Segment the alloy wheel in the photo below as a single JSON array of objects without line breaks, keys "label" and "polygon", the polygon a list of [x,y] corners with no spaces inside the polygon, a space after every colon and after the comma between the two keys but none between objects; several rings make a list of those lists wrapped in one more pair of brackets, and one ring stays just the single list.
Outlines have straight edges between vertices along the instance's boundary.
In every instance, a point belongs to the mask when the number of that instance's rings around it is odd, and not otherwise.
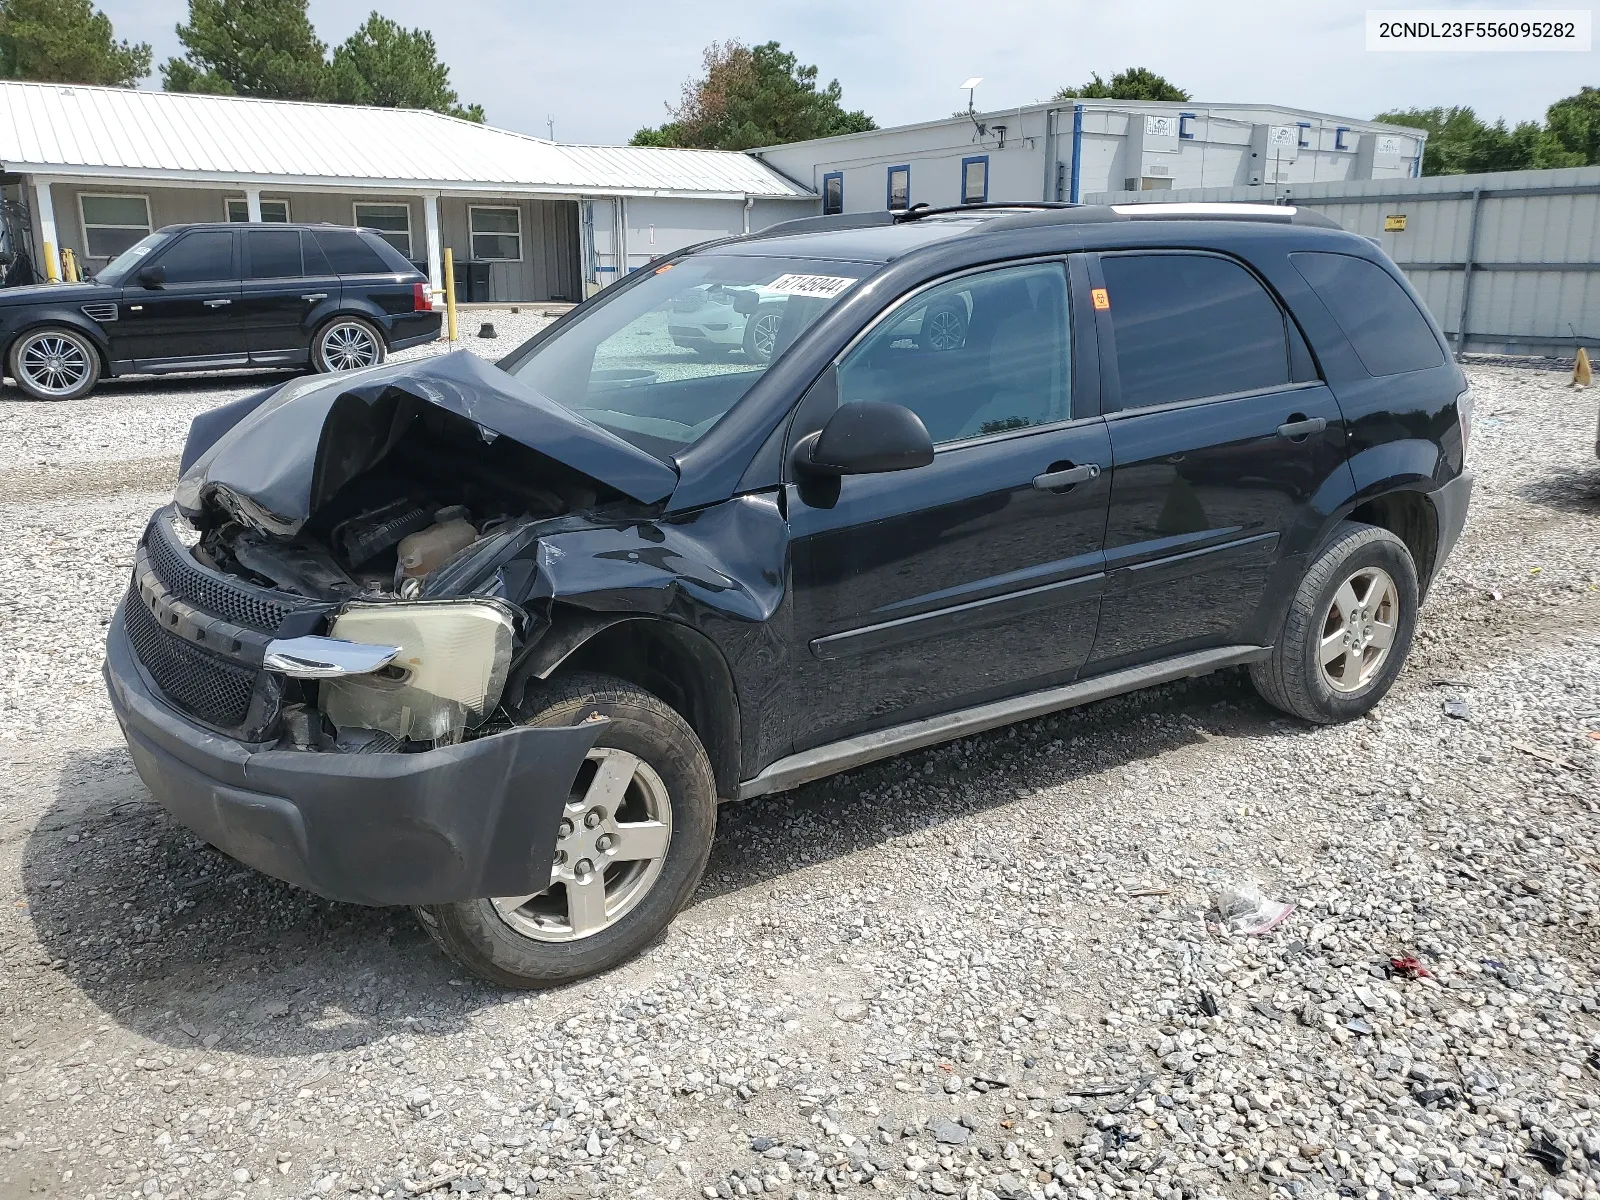
[{"label": "alloy wheel", "polygon": [[1325,682],[1335,691],[1345,693],[1357,691],[1378,675],[1391,652],[1400,616],[1399,592],[1392,577],[1380,567],[1366,566],[1351,574],[1336,591],[1322,624],[1318,658]]},{"label": "alloy wheel", "polygon": [[946,351],[960,348],[964,338],[964,324],[956,313],[948,310],[942,310],[933,314],[929,320],[928,342],[936,351]]},{"label": "alloy wheel", "polygon": [[775,348],[777,328],[781,317],[776,314],[769,313],[756,316],[752,342],[758,359],[763,362],[769,361]]},{"label": "alloy wheel", "polygon": [[17,371],[25,377],[26,383],[39,393],[55,396],[69,396],[84,384],[91,374],[90,349],[77,339],[61,333],[45,332],[28,339],[20,348],[16,358]]},{"label": "alloy wheel", "polygon": [[374,334],[366,325],[353,322],[342,322],[329,327],[322,335],[323,359],[331,371],[339,372],[359,369],[377,364],[380,356],[380,346]]},{"label": "alloy wheel", "polygon": [[600,747],[590,751],[560,822],[551,886],[537,894],[494,898],[491,903],[501,919],[519,934],[538,941],[565,942],[584,939],[616,924],[645,897],[661,872],[671,838],[671,802],[667,787],[654,769],[640,757],[621,749]]}]

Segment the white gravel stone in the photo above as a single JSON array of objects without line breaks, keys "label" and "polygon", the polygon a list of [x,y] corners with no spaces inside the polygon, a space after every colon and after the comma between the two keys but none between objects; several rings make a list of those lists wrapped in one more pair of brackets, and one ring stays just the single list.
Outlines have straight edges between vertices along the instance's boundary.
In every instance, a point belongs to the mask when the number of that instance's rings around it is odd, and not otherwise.
[{"label": "white gravel stone", "polygon": [[[238,867],[168,820],[139,785],[100,690],[101,641],[141,522],[165,496],[188,416],[267,381],[129,381],[76,406],[40,406],[0,394],[0,663],[0,1194],[205,1198],[447,1195],[709,1197],[863,1194],[1214,1200],[1505,1196],[1600,1200],[1596,822],[1600,815],[1600,470],[1592,457],[1595,393],[1570,393],[1555,374],[1479,366],[1478,494],[1469,528],[1430,596],[1412,666],[1370,719],[1314,730],[1277,716],[1232,673],[1121,699],[881,764],[789,794],[724,808],[705,886],[666,939],[618,971],[553,993],[511,993],[472,981],[435,953],[406,912],[335,906]],[[1298,909],[1265,938],[1229,936],[1207,914],[1219,889],[1246,880]],[[1390,958],[1416,956],[1428,977],[1385,976]],[[1547,1141],[1566,1156],[1556,1177],[1528,1153]],[[512,315],[496,313],[496,356],[516,345]],[[1468,720],[1444,715],[1446,696],[1465,701]]]}]

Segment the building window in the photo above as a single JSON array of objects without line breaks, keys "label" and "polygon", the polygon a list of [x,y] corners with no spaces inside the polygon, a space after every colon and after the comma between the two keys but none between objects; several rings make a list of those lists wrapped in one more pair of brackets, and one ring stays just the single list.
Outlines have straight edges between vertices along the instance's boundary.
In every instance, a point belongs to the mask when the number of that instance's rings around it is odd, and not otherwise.
[{"label": "building window", "polygon": [[988,166],[988,156],[977,156],[962,159],[961,204],[980,204],[987,202]]},{"label": "building window", "polygon": [[79,201],[86,256],[92,258],[113,258],[136,243],[151,232],[148,200],[145,195],[79,193]]},{"label": "building window", "polygon": [[844,210],[843,191],[844,181],[843,172],[834,172],[823,175],[823,215],[842,214]]},{"label": "building window", "polygon": [[469,206],[469,223],[471,238],[471,256],[474,260],[512,262],[521,261],[520,210],[515,207],[483,207]]},{"label": "building window", "polygon": [[[264,198],[260,201],[261,221],[267,223],[286,223],[290,220],[288,199],[268,199]],[[226,220],[233,223],[248,223],[248,202],[245,198],[231,197],[226,199]]]},{"label": "building window", "polygon": [[910,208],[909,191],[910,170],[909,165],[890,166],[887,170],[887,207],[891,210],[905,210]]},{"label": "building window", "polygon": [[410,209],[408,204],[376,203],[358,203],[353,204],[354,222],[358,227],[371,229],[408,259],[412,258],[410,224]]}]

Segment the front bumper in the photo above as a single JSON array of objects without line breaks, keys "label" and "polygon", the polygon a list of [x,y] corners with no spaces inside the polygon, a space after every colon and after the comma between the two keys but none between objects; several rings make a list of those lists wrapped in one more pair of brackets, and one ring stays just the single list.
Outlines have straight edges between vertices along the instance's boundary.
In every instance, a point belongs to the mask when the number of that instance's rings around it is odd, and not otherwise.
[{"label": "front bumper", "polygon": [[139,775],[160,805],[207,842],[257,870],[335,900],[372,905],[430,904],[536,892],[548,886],[558,826],[575,777],[605,723],[593,721],[570,727],[516,729],[458,745],[417,753],[344,754],[259,748],[208,732],[171,710],[151,688],[131,651],[120,606],[112,620],[104,670],[108,691]]},{"label": "front bumper", "polygon": [[1437,552],[1432,566],[1435,578],[1455,545],[1464,526],[1470,502],[1474,477],[1470,471],[1462,471],[1459,475],[1428,494],[1434,505],[1438,527]]}]

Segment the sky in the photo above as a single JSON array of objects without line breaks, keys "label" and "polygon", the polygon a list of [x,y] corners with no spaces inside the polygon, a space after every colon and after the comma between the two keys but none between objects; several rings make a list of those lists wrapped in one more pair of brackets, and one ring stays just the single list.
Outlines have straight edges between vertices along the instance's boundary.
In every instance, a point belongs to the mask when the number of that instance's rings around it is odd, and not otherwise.
[{"label": "sky", "polygon": [[[431,28],[463,102],[482,102],[493,125],[546,137],[552,118],[557,141],[622,144],[640,127],[668,119],[663,103],[676,99],[685,80],[697,75],[707,43],[733,38],[753,44],[773,39],[842,84],[845,107],[863,109],[882,126],[934,119],[966,105],[960,82],[981,75],[976,104],[987,111],[1047,99],[1060,87],[1135,65],[1151,68],[1188,91],[1199,102],[1266,102],[1360,119],[1394,108],[1470,105],[1486,118],[1539,119],[1550,102],[1600,82],[1600,53],[1371,53],[1365,49],[1364,7],[1335,0],[1232,0],[1227,6],[1182,0],[924,0],[916,5],[871,3],[867,0],[805,0],[797,4],[738,4],[720,0],[610,0],[605,5],[504,0],[383,0],[382,12],[405,25]],[[99,0],[121,37],[152,43],[157,63],[182,51],[173,28],[188,15],[186,0]],[[374,7],[373,0],[309,0],[313,23],[330,47],[347,37]]]}]

